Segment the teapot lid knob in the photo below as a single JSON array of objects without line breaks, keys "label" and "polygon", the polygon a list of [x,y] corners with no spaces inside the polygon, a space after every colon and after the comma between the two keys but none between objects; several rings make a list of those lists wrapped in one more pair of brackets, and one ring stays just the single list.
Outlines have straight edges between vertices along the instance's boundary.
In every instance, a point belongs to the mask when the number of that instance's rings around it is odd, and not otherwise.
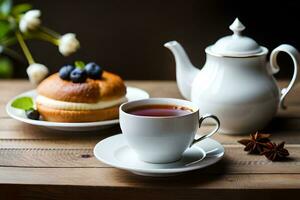
[{"label": "teapot lid knob", "polygon": [[238,18],[234,19],[236,20],[228,27],[233,31],[234,35],[234,36],[241,35],[241,33],[246,27],[242,24]]},{"label": "teapot lid knob", "polygon": [[228,27],[234,32],[232,33],[234,34],[223,37],[216,41],[214,45],[209,46],[206,50],[206,52],[212,55],[222,56],[237,57],[244,57],[257,56],[264,55],[269,51],[264,47],[260,46],[256,41],[249,37],[242,35],[242,31],[246,28],[239,20],[237,17],[232,24]]}]

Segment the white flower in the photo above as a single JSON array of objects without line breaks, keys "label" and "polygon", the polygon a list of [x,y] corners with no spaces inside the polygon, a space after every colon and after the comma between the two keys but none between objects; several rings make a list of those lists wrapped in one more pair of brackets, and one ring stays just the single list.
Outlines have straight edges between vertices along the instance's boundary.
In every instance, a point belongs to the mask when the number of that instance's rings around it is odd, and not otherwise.
[{"label": "white flower", "polygon": [[73,33],[68,33],[61,36],[59,43],[59,51],[62,55],[67,56],[75,52],[79,49],[80,45],[79,41],[77,39],[75,34]]},{"label": "white flower", "polygon": [[28,11],[22,16],[19,24],[19,28],[21,32],[27,32],[27,31],[36,29],[41,23],[41,20],[39,18],[41,15],[41,11],[39,10],[31,10],[29,11]]},{"label": "white flower", "polygon": [[37,63],[32,63],[34,64],[30,64],[26,71],[28,71],[27,72],[29,79],[32,83],[37,84],[41,82],[48,74],[49,73],[48,69],[45,65]]}]

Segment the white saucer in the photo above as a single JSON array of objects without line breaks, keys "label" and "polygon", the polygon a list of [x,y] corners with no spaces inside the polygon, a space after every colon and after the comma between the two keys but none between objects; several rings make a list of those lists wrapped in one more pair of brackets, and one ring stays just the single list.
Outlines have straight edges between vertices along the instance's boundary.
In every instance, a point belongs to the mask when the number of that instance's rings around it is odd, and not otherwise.
[{"label": "white saucer", "polygon": [[[31,90],[26,92],[25,92],[15,97],[7,103],[6,107],[6,111],[10,117],[14,118],[15,119],[29,124],[52,129],[64,131],[71,131],[75,132],[82,131],[89,131],[102,129],[115,124],[119,123],[119,119],[111,120],[94,122],[76,123],[71,123],[51,122],[39,120],[33,120],[29,119],[25,116],[25,112],[23,110],[12,108],[11,104],[15,99],[23,96],[27,96],[31,97],[35,99],[37,95],[36,90]],[[127,87],[127,92],[126,96],[128,100],[129,101],[130,101],[149,98],[149,94],[145,91],[138,88],[131,87]]]},{"label": "white saucer", "polygon": [[122,134],[117,134],[119,135],[112,136],[101,141],[95,146],[94,150],[94,154],[96,158],[102,162],[114,167],[130,171],[133,173],[145,176],[170,176],[177,175],[182,173],[206,167],[215,163],[219,161],[223,157],[224,153],[224,149],[222,145],[216,141],[212,139],[206,139],[193,146],[193,147],[184,152],[182,159],[178,161],[170,163],[164,164],[155,164],[144,162],[138,159],[138,158],[134,151],[128,146],[126,141]]}]

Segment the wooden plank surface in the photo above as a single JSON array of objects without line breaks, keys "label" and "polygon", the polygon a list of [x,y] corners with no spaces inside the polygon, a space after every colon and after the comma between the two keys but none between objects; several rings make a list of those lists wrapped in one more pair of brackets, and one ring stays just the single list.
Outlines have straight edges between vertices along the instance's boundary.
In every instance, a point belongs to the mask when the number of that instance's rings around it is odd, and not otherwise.
[{"label": "wooden plank surface", "polygon": [[[290,159],[284,162],[270,162],[262,156],[247,155],[237,140],[248,136],[242,135],[235,136],[229,135],[215,135],[214,138],[223,144],[226,152],[224,159],[211,167],[175,177],[167,178],[155,178],[143,177],[110,167],[96,160],[92,152],[94,145],[99,141],[109,136],[120,133],[119,126],[114,126],[108,129],[85,134],[69,133],[47,130],[24,124],[8,117],[4,109],[8,100],[20,93],[33,88],[28,82],[20,80],[18,81],[0,81],[0,200],[9,197],[28,199],[43,199],[46,195],[51,194],[46,199],[82,199],[83,197],[111,199],[117,199],[121,196],[136,199],[146,196],[150,198],[161,199],[174,199],[176,194],[177,199],[193,199],[213,195],[220,198],[230,197],[232,199],[253,199],[264,190],[264,199],[272,199],[280,197],[284,194],[291,194],[300,195],[300,91],[299,87],[288,96],[287,103],[289,107],[286,111],[281,110],[278,114],[264,131],[272,134],[273,141],[286,141],[287,147],[291,154]],[[167,97],[182,98],[174,81],[127,81],[127,85],[141,88],[149,92],[152,97]],[[208,123],[198,131],[199,135],[213,128]],[[64,191],[68,191],[71,196],[65,195]],[[281,81],[281,85],[287,84]],[[9,191],[19,191],[14,193]]]},{"label": "wooden plank surface", "polygon": [[[49,168],[14,168],[0,168],[0,170],[6,175],[0,174],[0,178],[10,184],[15,184],[20,182],[28,184],[45,184],[44,179],[40,179],[40,177],[44,176],[48,178],[47,185],[64,185],[87,186],[117,187],[134,188],[147,188],[190,189],[271,189],[299,189],[299,184],[300,174],[294,174],[292,179],[290,178],[291,174],[272,174],[272,182],[270,179],[270,174],[224,174],[221,172],[216,174],[206,173],[192,172],[173,177],[163,178],[157,178],[138,176],[128,172],[113,168]],[[15,179],[10,179],[10,176],[18,177]]]},{"label": "wooden plank surface", "polygon": [[[98,161],[93,155],[93,148],[71,148],[75,145],[67,145],[67,147],[35,148],[37,147],[23,148],[2,148],[0,152],[0,167],[19,167],[42,168],[109,168],[109,166]],[[196,173],[204,173],[217,174],[221,173],[228,174],[248,174],[252,173],[257,174],[295,174],[299,173],[300,159],[297,155],[300,155],[300,145],[287,145],[287,147],[292,153],[289,160],[284,162],[272,162],[268,160],[263,156],[249,155],[247,156],[240,145],[226,145],[225,148],[226,154],[223,160],[222,160],[217,164],[204,170],[200,170]],[[94,144],[89,145],[94,147]]]},{"label": "wooden plank surface", "polygon": [[[0,197],[4,199],[17,199],[28,200],[39,199],[37,200],[45,199],[49,200],[64,199],[80,200],[84,199],[95,200],[103,199],[108,200],[118,200],[122,199],[139,200],[143,199],[150,200],[162,199],[167,200],[178,200],[207,199],[227,200],[226,199],[234,200],[273,199],[284,199],[291,196],[293,199],[297,199],[299,195],[298,189],[285,189],[277,188],[276,190],[263,188],[264,182],[260,181],[261,188],[255,189],[237,189],[207,188],[202,189],[185,187],[177,188],[175,193],[174,189],[166,186],[152,188],[146,187],[141,188],[129,187],[116,187],[112,188],[108,186],[102,186],[98,187],[92,186],[76,186],[64,185],[63,187],[59,185],[45,185],[41,184],[39,185],[35,184],[29,185],[0,185],[0,188],[2,192]],[[228,184],[235,185],[231,183],[233,182],[245,181],[250,177],[246,176],[244,177],[229,176],[226,175],[221,178],[228,180]],[[197,176],[197,178],[201,178],[203,184],[208,185],[210,181],[213,181],[221,177],[215,177],[207,176],[203,177]],[[285,177],[274,176],[274,183],[282,186],[282,181]],[[256,179],[261,180],[265,180],[269,178],[265,176],[257,176]],[[151,182],[152,186],[157,182]],[[217,181],[218,184],[221,184],[221,181]],[[12,192],[11,188],[15,189]]]}]

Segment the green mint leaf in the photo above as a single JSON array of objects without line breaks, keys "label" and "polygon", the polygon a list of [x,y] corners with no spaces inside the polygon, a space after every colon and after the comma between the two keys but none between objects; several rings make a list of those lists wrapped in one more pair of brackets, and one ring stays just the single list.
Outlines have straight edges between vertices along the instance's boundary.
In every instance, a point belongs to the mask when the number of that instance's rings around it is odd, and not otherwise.
[{"label": "green mint leaf", "polygon": [[82,69],[85,67],[85,63],[82,61],[75,61],[75,67]]},{"label": "green mint leaf", "polygon": [[30,97],[21,97],[16,99],[12,102],[11,106],[18,109],[27,110],[33,109],[34,105],[33,99]]}]

